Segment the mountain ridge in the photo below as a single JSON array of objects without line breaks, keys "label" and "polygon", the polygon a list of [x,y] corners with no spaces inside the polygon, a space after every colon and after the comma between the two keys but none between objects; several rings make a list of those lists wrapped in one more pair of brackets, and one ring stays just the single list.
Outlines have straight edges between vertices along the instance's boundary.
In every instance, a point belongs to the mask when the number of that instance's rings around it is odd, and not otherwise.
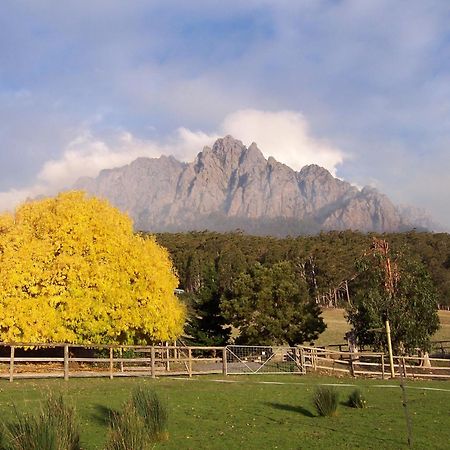
[{"label": "mountain ridge", "polygon": [[431,219],[422,212],[411,207],[396,207],[387,196],[370,187],[365,187],[361,190],[347,182],[334,177],[329,171],[315,164],[305,166],[298,172],[269,156],[267,160],[255,142],[247,147],[230,135],[216,140],[212,147],[204,147],[190,163],[181,162],[172,156],[162,156],[158,158],[138,158],[126,166],[101,171],[96,178],[80,178],[73,187],[85,190],[94,195],[106,198],[121,210],[129,213],[135,222],[135,228],[144,231],[182,231],[210,229],[214,231],[226,231],[238,228],[251,233],[280,235],[311,234],[319,231],[352,229],[367,232],[371,231],[380,232],[404,231],[411,228],[428,229],[432,223]]}]

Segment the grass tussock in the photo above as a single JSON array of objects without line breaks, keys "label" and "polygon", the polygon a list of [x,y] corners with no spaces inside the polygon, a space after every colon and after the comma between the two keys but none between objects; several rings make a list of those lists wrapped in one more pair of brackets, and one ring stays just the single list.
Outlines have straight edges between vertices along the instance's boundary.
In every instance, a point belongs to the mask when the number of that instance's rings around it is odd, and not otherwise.
[{"label": "grass tussock", "polygon": [[140,387],[136,387],[133,391],[131,400],[126,403],[122,411],[114,415],[112,422],[106,447],[106,450],[148,450],[154,448],[155,443],[168,440],[168,415],[167,408],[155,392]]},{"label": "grass tussock", "polygon": [[143,418],[145,425],[147,431],[152,440],[157,441],[155,442],[168,440],[168,411],[166,406],[155,392],[141,387],[134,389],[132,396],[132,403],[139,415]]},{"label": "grass tussock", "polygon": [[324,386],[320,386],[315,390],[313,397],[313,403],[319,416],[332,416],[336,415],[337,408],[339,399],[339,395],[337,391],[332,387]]},{"label": "grass tussock", "polygon": [[348,407],[356,408],[360,409],[365,408],[367,403],[365,398],[359,389],[355,389],[349,396],[347,402]]},{"label": "grass tussock", "polygon": [[122,411],[113,415],[110,430],[105,450],[147,450],[153,448],[154,443],[149,440],[147,432],[146,432],[143,418],[138,414],[131,402],[127,402]]},{"label": "grass tussock", "polygon": [[80,438],[79,427],[75,417],[74,409],[66,405],[61,395],[57,396],[49,395],[45,401],[39,415],[23,414],[16,413],[16,421],[11,423],[3,424],[0,441],[0,450],[80,450]]}]

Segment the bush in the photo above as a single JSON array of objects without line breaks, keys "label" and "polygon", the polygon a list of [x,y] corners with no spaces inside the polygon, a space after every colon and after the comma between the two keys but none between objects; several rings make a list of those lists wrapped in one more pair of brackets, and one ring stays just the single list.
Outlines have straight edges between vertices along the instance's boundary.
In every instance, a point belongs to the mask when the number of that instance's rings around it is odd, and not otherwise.
[{"label": "bush", "polygon": [[137,412],[131,402],[126,403],[122,412],[113,414],[111,427],[109,433],[109,437],[106,445],[105,450],[147,450],[152,448],[154,443],[149,440],[145,427],[144,420]]},{"label": "bush", "polygon": [[356,389],[349,395],[349,397],[347,403],[347,405],[353,408],[365,408],[366,406],[366,401],[360,390]]},{"label": "bush", "polygon": [[107,443],[106,450],[145,450],[154,448],[156,442],[164,441],[168,439],[168,433],[167,429],[168,415],[167,409],[155,392],[140,387],[133,390],[131,401],[126,403],[122,412],[114,414]]},{"label": "bush", "polygon": [[1,440],[1,446],[2,450],[80,450],[79,428],[75,418],[74,409],[65,405],[62,396],[54,397],[50,395],[47,398],[38,416],[26,414],[22,415],[17,414],[17,422],[3,425]]},{"label": "bush", "polygon": [[339,396],[337,391],[332,387],[321,386],[317,388],[314,394],[313,398],[313,402],[319,416],[335,416],[337,408]]},{"label": "bush", "polygon": [[132,396],[132,403],[138,413],[143,419],[145,423],[146,429],[151,439],[156,442],[163,441],[168,439],[168,433],[167,429],[168,421],[168,415],[167,408],[155,392],[139,387],[134,390]]}]

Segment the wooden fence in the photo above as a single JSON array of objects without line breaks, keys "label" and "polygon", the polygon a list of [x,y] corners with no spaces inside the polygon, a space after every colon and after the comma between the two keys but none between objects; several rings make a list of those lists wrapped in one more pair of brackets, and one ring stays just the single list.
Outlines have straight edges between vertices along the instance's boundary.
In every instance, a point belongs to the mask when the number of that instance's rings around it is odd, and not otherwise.
[{"label": "wooden fence", "polygon": [[[237,346],[222,347],[161,345],[155,346],[78,345],[64,344],[0,343],[0,378],[12,380],[20,378],[42,378],[59,377],[67,380],[73,377],[113,377],[141,376],[154,377],[168,375],[190,376],[199,374],[276,373],[293,373],[304,374],[310,372],[340,374],[356,377],[365,376],[385,379],[390,377],[389,357],[383,353],[366,352],[354,353],[332,349],[304,346],[292,347],[248,347],[240,346],[237,354]],[[432,358],[416,356],[394,356],[394,375],[412,378],[450,379],[450,358]]]},{"label": "wooden fence", "polygon": [[86,346],[67,344],[7,343],[0,343],[0,378],[7,378],[11,381],[20,378],[42,378],[59,377],[67,380],[72,377],[107,377],[148,376],[153,377],[165,375],[186,375],[190,377],[195,374],[218,373],[226,373],[226,347],[185,347],[164,345],[154,346],[140,346],[92,345]]},{"label": "wooden fence", "polygon": [[[388,355],[383,353],[369,352],[354,353],[350,352],[332,350],[324,348],[310,347],[305,347],[301,346],[300,351],[301,355],[306,371],[321,372],[336,374],[346,374],[354,377],[359,376],[366,376],[385,379],[391,377]],[[450,359],[444,358],[430,358],[426,356],[394,356],[394,373],[396,377],[417,378],[450,379]]]}]

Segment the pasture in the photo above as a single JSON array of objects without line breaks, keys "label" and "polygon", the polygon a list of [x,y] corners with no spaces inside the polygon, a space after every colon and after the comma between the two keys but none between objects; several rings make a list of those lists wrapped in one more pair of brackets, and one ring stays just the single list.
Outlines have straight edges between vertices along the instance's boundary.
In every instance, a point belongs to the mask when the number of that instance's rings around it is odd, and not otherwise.
[{"label": "pasture", "polygon": [[[315,344],[318,346],[325,346],[327,345],[345,343],[343,336],[350,328],[344,316],[344,310],[338,308],[336,309],[324,309],[322,315],[327,326],[327,328],[319,337]],[[435,341],[450,341],[450,311],[439,311],[439,316],[441,327],[431,339]]]},{"label": "pasture", "polygon": [[[155,447],[162,449],[312,449],[334,448],[395,449],[406,448],[406,429],[399,380],[391,381],[294,375],[276,376],[267,375],[230,377],[208,376],[188,378],[132,379],[74,379],[67,382],[60,380],[22,380],[12,383],[0,382],[0,417],[2,421],[14,419],[14,404],[18,411],[36,411],[43,396],[49,391],[63,393],[68,403],[75,406],[81,424],[83,449],[101,449],[106,435],[109,411],[119,409],[128,398],[133,387],[139,384],[153,388],[168,403],[170,440]],[[413,431],[414,448],[446,449],[450,440],[450,382],[408,381],[407,392]],[[367,399],[368,407],[359,411],[340,404],[337,417],[318,417],[311,403],[311,397],[317,385],[328,383],[338,384],[340,401],[344,402],[356,385],[360,388]]]},{"label": "pasture", "polygon": [[[310,374],[306,375],[249,375],[233,376],[211,375],[188,378],[163,377],[159,378],[71,379],[66,382],[60,379],[35,380],[25,379],[13,382],[0,381],[0,421],[14,421],[16,412],[37,412],[46,393],[62,393],[67,402],[75,407],[81,428],[83,450],[102,449],[106,438],[110,414],[119,409],[129,399],[133,388],[142,385],[155,390],[168,405],[170,440],[156,445],[157,449],[287,449],[319,449],[328,448],[397,449],[408,448],[405,417],[399,380],[380,380],[344,377],[328,377]],[[408,380],[406,384],[409,410],[413,433],[413,449],[446,449],[450,440],[450,381],[416,381]],[[323,384],[335,384],[341,397],[337,417],[318,417],[312,403],[312,396],[316,388]],[[342,310],[324,310],[323,316],[329,327],[315,344],[324,345],[344,342],[342,337],[348,327]],[[359,388],[367,400],[367,409],[354,409],[343,404],[355,387]],[[450,340],[450,312],[440,312],[441,327],[433,340]]]}]

